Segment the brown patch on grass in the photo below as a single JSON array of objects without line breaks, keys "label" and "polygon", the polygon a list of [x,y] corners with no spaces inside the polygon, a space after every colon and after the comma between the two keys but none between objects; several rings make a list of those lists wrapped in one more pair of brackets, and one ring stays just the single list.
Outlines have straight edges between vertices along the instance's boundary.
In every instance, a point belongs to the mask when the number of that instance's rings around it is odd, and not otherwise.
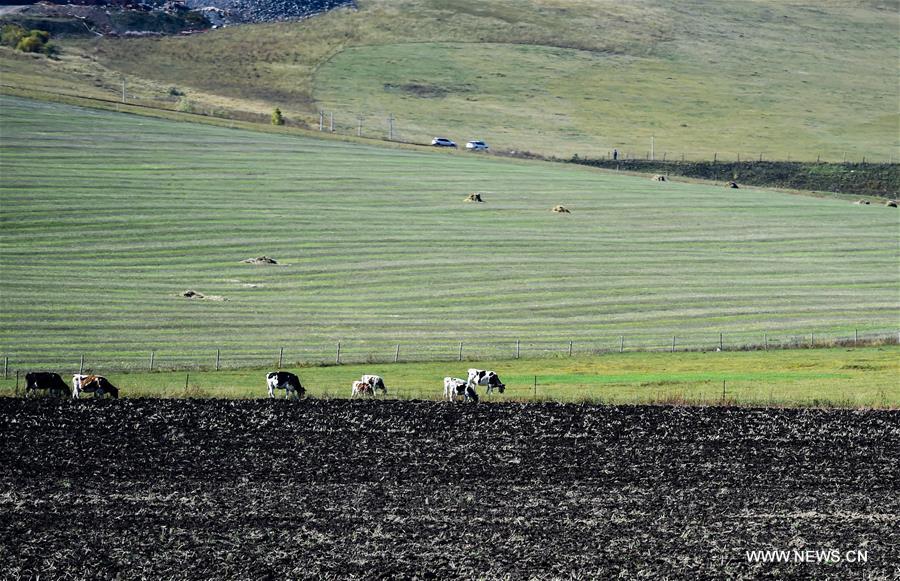
[{"label": "brown patch on grass", "polygon": [[558,205],[553,208],[552,207],[552,212],[559,213],[571,213],[569,209],[564,206],[560,205]]},{"label": "brown patch on grass", "polygon": [[196,291],[190,289],[181,293],[180,296],[186,298],[191,299],[215,301],[224,301],[228,300],[225,297],[217,295],[205,295]]},{"label": "brown patch on grass", "polygon": [[255,264],[279,264],[276,260],[266,256],[261,256],[259,257],[246,259],[241,261],[242,263]]},{"label": "brown patch on grass", "polygon": [[484,201],[482,198],[481,193],[471,193],[463,200],[466,202],[472,202],[483,203]]}]

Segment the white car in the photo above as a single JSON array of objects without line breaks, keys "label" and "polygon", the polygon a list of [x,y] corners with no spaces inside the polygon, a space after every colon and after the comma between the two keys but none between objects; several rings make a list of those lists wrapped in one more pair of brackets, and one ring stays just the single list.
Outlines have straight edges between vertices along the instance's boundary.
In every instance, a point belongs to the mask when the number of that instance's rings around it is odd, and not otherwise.
[{"label": "white car", "polygon": [[445,147],[451,147],[456,148],[457,144],[451,140],[446,138],[440,137],[436,137],[432,139],[431,144],[432,146]]},{"label": "white car", "polygon": [[488,150],[488,145],[484,141],[478,140],[473,140],[466,143],[466,149],[473,151],[484,151]]}]

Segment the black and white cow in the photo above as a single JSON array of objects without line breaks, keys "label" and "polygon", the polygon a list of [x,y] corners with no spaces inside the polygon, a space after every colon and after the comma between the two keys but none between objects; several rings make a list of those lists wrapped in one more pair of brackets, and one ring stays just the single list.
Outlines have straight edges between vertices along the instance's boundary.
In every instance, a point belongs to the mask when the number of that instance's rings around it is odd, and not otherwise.
[{"label": "black and white cow", "polygon": [[298,399],[305,395],[305,389],[301,384],[299,378],[295,375],[289,372],[283,371],[275,371],[267,374],[267,382],[269,398],[275,398],[274,393],[275,389],[284,389],[286,399],[292,395]]},{"label": "black and white cow", "polygon": [[73,377],[73,389],[72,393],[73,399],[78,399],[81,392],[93,393],[95,397],[103,397],[107,395],[116,400],[119,396],[119,392],[118,388],[111,384],[108,379],[102,376],[96,375],[75,374]]},{"label": "black and white cow", "polygon": [[448,377],[444,377],[444,396],[447,401],[454,402],[460,396],[464,397],[464,402],[469,402],[478,403],[478,396],[474,386],[470,386],[466,381],[458,378]]},{"label": "black and white cow", "polygon": [[31,372],[26,374],[25,379],[25,395],[33,394],[37,390],[48,390],[49,395],[53,397],[60,397],[64,395],[69,395],[70,391],[68,386],[63,380],[59,374],[51,372]]},{"label": "black and white cow", "polygon": [[486,393],[490,394],[495,387],[502,394],[505,389],[505,384],[502,383],[499,377],[494,371],[475,369],[468,369],[468,374],[467,385],[471,386],[482,385],[487,386]]},{"label": "black and white cow", "polygon": [[381,390],[386,396],[387,390],[383,379],[381,376],[373,375],[364,375],[361,377],[361,381],[369,383],[374,391]]}]

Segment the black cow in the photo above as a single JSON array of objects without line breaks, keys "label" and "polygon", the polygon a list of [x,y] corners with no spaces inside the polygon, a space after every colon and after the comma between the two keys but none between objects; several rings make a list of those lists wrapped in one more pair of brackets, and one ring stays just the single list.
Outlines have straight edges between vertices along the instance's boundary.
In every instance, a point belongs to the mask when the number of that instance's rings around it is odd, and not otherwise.
[{"label": "black cow", "polygon": [[51,372],[31,372],[25,375],[26,386],[25,387],[25,393],[26,397],[37,390],[48,390],[49,395],[53,397],[69,396],[70,392],[69,386],[64,382],[59,374]]},{"label": "black cow", "polygon": [[285,399],[292,395],[297,398],[305,396],[305,389],[301,384],[299,378],[295,375],[289,372],[283,371],[275,371],[267,374],[267,379],[268,393],[270,398],[275,398],[274,389],[285,389]]}]

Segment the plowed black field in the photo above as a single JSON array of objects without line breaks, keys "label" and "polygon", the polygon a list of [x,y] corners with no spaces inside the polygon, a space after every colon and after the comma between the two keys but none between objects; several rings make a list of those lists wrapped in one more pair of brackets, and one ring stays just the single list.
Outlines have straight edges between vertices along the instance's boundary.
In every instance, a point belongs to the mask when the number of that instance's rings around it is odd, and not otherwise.
[{"label": "plowed black field", "polygon": [[[900,412],[875,411],[642,407],[517,404],[452,405],[432,402],[318,400],[288,401],[167,400],[67,401],[0,399],[0,565],[6,577],[169,578],[485,578],[734,577],[891,578],[900,573]],[[839,563],[793,561],[776,564],[748,563],[747,550],[836,551]],[[867,563],[847,562],[846,551],[865,551]]]}]

